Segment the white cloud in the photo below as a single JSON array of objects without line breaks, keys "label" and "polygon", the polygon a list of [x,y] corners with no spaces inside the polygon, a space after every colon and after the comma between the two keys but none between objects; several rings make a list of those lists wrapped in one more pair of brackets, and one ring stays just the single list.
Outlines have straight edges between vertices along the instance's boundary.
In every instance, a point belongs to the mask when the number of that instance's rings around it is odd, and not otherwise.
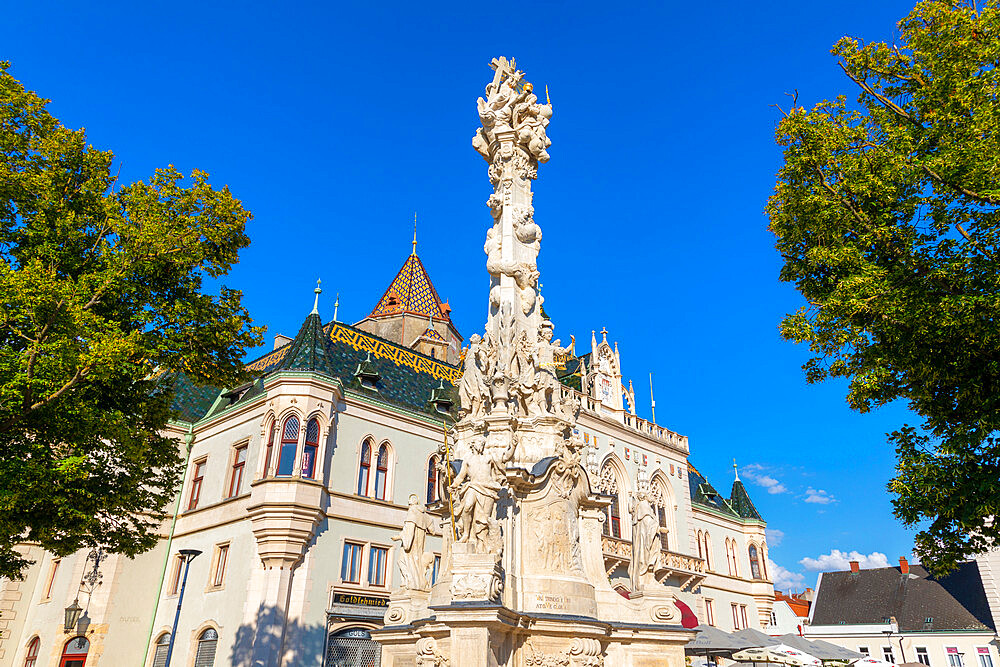
[{"label": "white cloud", "polygon": [[776,547],[780,545],[784,537],[784,532],[778,529],[766,528],[765,533],[768,545],[771,547]]},{"label": "white cloud", "polygon": [[876,552],[866,555],[857,551],[843,552],[834,548],[829,554],[823,554],[816,558],[804,558],[798,562],[808,571],[844,571],[850,569],[850,561],[858,561],[861,569],[869,569],[889,566],[885,553]]},{"label": "white cloud", "polygon": [[835,496],[822,489],[814,489],[813,487],[809,487],[806,491],[805,503],[826,504],[836,502]]},{"label": "white cloud", "polygon": [[768,558],[768,569],[773,581],[775,590],[789,590],[794,591],[801,590],[804,586],[805,579],[803,574],[791,571],[777,564]]},{"label": "white cloud", "polygon": [[769,494],[779,494],[788,492],[787,487],[777,479],[764,473],[765,467],[759,464],[751,464],[743,468],[743,473],[746,478],[758,485],[766,488]]}]

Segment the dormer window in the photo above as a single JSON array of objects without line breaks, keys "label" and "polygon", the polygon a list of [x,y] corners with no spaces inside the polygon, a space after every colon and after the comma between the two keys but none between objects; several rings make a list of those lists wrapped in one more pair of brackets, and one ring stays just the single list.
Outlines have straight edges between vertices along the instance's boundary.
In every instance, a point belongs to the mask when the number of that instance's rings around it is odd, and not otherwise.
[{"label": "dormer window", "polygon": [[378,390],[377,384],[380,379],[380,375],[377,370],[371,358],[371,354],[369,352],[366,359],[367,360],[360,362],[354,374],[363,388],[375,391]]}]

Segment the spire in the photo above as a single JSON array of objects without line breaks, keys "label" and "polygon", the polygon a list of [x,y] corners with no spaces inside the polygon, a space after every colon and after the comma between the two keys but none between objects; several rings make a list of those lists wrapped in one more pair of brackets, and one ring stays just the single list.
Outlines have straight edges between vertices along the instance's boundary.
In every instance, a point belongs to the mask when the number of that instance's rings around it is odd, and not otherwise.
[{"label": "spire", "polygon": [[754,505],[738,475],[738,471],[735,458],[733,464],[736,471],[736,478],[733,484],[729,501],[731,507],[739,516],[745,519],[764,520]]},{"label": "spire", "polygon": [[321,282],[318,278],[316,287],[314,290],[315,296],[314,305],[312,310],[310,314],[319,314],[318,307],[318,301],[319,297],[322,292],[321,286]]},{"label": "spire", "polygon": [[338,294],[337,292],[334,307],[335,305],[334,318],[333,316],[334,321],[338,321],[339,296],[339,292]]},{"label": "spire", "polygon": [[450,318],[445,312],[441,301],[429,278],[421,261],[414,253],[409,256],[392,282],[368,317],[372,318],[397,314],[405,312],[425,317],[432,316],[438,321],[450,322]]},{"label": "spire", "polygon": [[417,225],[417,215],[415,211],[414,216],[413,236],[412,245],[412,250],[411,255],[416,256],[417,235],[416,237]]},{"label": "spire", "polygon": [[735,457],[733,460],[733,464],[735,475],[735,481],[740,481],[740,479],[738,473],[738,468]]}]

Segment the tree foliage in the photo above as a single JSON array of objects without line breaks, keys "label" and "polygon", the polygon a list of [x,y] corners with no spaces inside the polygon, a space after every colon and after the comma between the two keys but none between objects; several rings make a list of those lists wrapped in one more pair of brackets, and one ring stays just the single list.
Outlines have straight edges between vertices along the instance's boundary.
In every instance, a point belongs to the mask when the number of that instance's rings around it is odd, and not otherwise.
[{"label": "tree foliage", "polygon": [[173,376],[182,373],[196,383],[230,385],[242,379],[244,349],[260,342],[260,331],[252,326],[238,291],[222,288],[216,296],[202,292],[203,279],[224,276],[249,242],[244,229],[250,215],[226,188],[214,189],[199,170],[186,179],[172,167],[159,170],[147,181],[121,186],[112,172],[113,154],[87,145],[84,131],[65,128],[47,110],[46,103],[9,74],[9,63],[0,63],[0,576],[17,577],[27,563],[12,546],[19,541],[33,541],[56,554],[66,554],[88,544],[101,544],[112,551],[132,555],[151,547],[166,504],[173,498],[182,463],[177,442],[162,435],[169,418]]},{"label": "tree foliage", "polygon": [[808,344],[814,355],[804,368],[811,383],[830,377],[849,378],[848,403],[862,412],[901,398],[924,420],[919,429],[905,424],[888,436],[899,454],[896,474],[889,484],[896,516],[909,525],[923,526],[916,539],[916,553],[939,574],[966,556],[982,551],[1000,536],[1000,524],[989,520],[1000,512],[1000,345],[1000,193],[1000,12],[995,1],[979,7],[971,2],[924,1],[900,22],[897,44],[841,39],[831,51],[858,92],[856,105],[842,96],[807,109],[795,105],[780,121],[776,135],[786,158],[766,212],[784,262],[780,278],[794,283],[809,305],[782,320],[783,337]]}]

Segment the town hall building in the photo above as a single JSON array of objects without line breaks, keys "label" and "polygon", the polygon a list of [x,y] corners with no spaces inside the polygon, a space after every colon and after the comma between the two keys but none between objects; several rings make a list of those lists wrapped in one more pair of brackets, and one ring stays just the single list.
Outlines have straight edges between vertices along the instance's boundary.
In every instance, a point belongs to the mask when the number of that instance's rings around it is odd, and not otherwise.
[{"label": "town hall building", "polygon": [[[29,543],[20,548],[34,562],[21,581],[0,581],[0,667],[164,666],[172,639],[172,666],[378,665],[379,646],[367,634],[382,626],[390,592],[399,582],[397,541],[411,496],[427,504],[441,499],[437,452],[457,414],[464,341],[413,246],[413,250],[368,316],[353,325],[320,317],[319,298],[294,338],[276,337],[274,349],[248,364],[256,379],[241,387],[195,387],[183,376],[163,378],[174,385],[174,417],[168,428],[187,460],[183,481],[157,547],[132,559],[93,550],[58,558]],[[587,447],[583,458],[592,488],[611,497],[603,525],[602,547],[607,578],[623,597],[630,596],[631,522],[628,496],[642,484],[651,489],[659,526],[660,554],[655,577],[673,595],[685,626],[703,622],[728,631],[767,626],[774,598],[763,519],[737,476],[728,494],[720,492],[692,463],[688,437],[635,415],[634,391],[623,383],[623,357],[606,331],[592,332],[589,351],[563,360],[559,373],[563,393],[582,403],[577,426]],[[170,632],[183,593],[175,637]],[[440,549],[440,538],[429,537],[430,550]],[[79,617],[66,620],[75,603]]]}]

